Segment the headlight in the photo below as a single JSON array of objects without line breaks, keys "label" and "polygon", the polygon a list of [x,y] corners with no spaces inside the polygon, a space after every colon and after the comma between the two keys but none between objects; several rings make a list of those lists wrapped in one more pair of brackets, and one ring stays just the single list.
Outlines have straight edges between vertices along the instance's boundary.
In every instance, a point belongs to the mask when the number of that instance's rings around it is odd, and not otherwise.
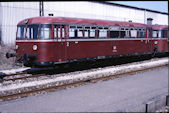
[{"label": "headlight", "polygon": [[37,45],[33,45],[33,50],[37,50]]},{"label": "headlight", "polygon": [[18,49],[18,45],[16,45],[15,48]]},{"label": "headlight", "polygon": [[158,44],[158,41],[155,41],[154,44]]}]

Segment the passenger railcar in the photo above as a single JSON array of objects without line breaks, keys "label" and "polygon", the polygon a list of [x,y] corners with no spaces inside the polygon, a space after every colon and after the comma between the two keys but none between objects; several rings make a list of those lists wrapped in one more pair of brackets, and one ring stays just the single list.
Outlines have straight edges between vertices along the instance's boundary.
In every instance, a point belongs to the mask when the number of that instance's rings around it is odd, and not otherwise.
[{"label": "passenger railcar", "polygon": [[160,52],[168,52],[168,26],[158,25],[149,25],[137,23],[129,22],[109,21],[99,20],[85,19],[75,18],[53,17],[32,17],[34,18],[29,18],[22,21],[18,23],[17,27],[16,42],[16,54],[7,54],[7,57],[16,56],[17,60],[23,62],[26,66],[26,64],[30,64],[38,66],[45,66],[73,62],[73,61],[93,59],[103,59],[108,57],[117,56],[133,55],[152,54]]}]

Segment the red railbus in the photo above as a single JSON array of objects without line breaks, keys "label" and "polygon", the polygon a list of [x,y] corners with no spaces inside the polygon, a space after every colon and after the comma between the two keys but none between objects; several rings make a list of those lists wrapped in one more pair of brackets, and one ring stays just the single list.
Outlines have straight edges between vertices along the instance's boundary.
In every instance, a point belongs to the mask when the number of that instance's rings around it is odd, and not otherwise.
[{"label": "red railbus", "polygon": [[10,54],[8,53],[7,57],[13,56],[17,56],[17,61],[21,61],[25,64],[30,63],[33,65],[40,66],[56,65],[57,64],[67,63],[80,60],[99,59],[116,56],[137,55],[160,53],[159,52],[165,53],[169,51],[168,48],[168,26],[158,25],[148,25],[139,23],[129,22],[111,21],[101,20],[85,19],[77,18],[55,17],[32,17],[34,18],[29,18],[19,22],[17,26],[16,43],[16,54]]}]

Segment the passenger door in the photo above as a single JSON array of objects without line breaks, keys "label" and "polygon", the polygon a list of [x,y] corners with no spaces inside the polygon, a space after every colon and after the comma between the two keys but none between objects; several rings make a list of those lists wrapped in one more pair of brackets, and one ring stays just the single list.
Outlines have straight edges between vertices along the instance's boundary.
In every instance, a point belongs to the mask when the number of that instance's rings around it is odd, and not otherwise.
[{"label": "passenger door", "polygon": [[65,25],[55,25],[54,27],[55,37],[57,40],[56,48],[55,52],[56,52],[57,61],[61,62],[59,61],[65,61],[66,59],[66,42],[67,40],[65,30],[66,29]]}]

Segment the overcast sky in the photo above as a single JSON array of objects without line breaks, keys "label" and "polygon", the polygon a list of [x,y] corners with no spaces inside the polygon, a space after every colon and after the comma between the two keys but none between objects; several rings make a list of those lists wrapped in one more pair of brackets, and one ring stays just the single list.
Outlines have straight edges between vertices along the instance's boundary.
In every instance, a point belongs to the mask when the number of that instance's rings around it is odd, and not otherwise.
[{"label": "overcast sky", "polygon": [[144,8],[157,11],[164,12],[168,13],[168,1],[108,1],[111,2],[121,4],[128,5],[129,6],[133,6],[141,8]]}]

